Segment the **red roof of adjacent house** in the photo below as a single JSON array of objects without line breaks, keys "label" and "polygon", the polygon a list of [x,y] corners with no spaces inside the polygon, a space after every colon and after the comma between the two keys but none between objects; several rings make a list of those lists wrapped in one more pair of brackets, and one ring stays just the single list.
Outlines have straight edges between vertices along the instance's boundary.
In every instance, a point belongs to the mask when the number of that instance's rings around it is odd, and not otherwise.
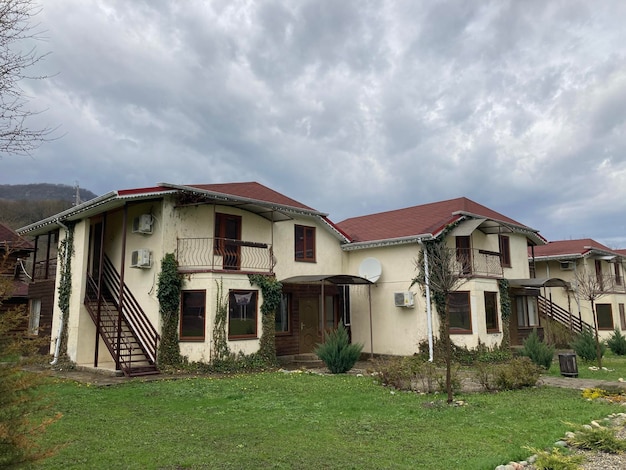
[{"label": "red roof of adjacent house", "polygon": [[34,245],[30,242],[23,238],[10,228],[0,223],[0,247],[3,251],[8,246],[12,250],[23,250],[30,251],[34,250]]},{"label": "red roof of adjacent house", "polygon": [[584,239],[566,240],[552,241],[547,244],[534,247],[534,252],[535,258],[546,257],[571,256],[584,256],[591,251],[596,250],[611,253],[618,253],[620,250],[613,250],[598,242],[589,238]]},{"label": "red roof of adjacent house", "polygon": [[241,182],[237,183],[211,184],[194,184],[186,186],[208,191],[250,199],[286,206],[315,211],[314,209],[256,182]]},{"label": "red roof of adjacent house", "polygon": [[464,197],[444,201],[415,206],[402,209],[346,219],[336,225],[356,242],[392,239],[406,237],[422,235],[429,235],[437,236],[441,230],[451,223],[457,220],[464,214],[470,214],[489,219],[504,222],[524,228],[534,230],[514,220],[473,201]]}]

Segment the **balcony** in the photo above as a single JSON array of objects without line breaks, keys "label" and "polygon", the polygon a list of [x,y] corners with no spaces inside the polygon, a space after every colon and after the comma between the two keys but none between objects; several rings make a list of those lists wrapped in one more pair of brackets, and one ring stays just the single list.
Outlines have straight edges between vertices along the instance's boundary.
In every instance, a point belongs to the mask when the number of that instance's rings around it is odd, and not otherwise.
[{"label": "balcony", "polygon": [[222,238],[178,238],[177,243],[177,261],[180,272],[230,272],[263,273],[272,274],[275,263],[271,244]]},{"label": "balcony", "polygon": [[466,277],[478,277],[503,278],[503,271],[501,263],[500,253],[476,249],[457,249],[456,256],[456,264],[455,268]]}]

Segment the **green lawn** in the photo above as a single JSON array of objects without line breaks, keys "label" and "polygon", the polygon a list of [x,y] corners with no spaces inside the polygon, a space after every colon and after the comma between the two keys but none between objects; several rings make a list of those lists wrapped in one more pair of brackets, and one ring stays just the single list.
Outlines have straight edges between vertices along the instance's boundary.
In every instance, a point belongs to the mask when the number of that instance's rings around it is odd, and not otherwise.
[{"label": "green lawn", "polygon": [[[616,356],[608,350],[602,360],[603,369],[597,369],[597,361],[584,361],[577,357],[577,366],[579,374],[578,378],[618,381],[619,378],[623,378],[626,382],[626,356]],[[549,371],[549,375],[557,376],[561,375],[558,357],[558,352]]]},{"label": "green lawn", "polygon": [[381,469],[385,468],[438,469],[494,469],[497,465],[529,456],[524,446],[541,448],[552,445],[568,428],[565,422],[582,424],[620,410],[618,406],[583,400],[579,391],[551,388],[538,388],[521,391],[457,396],[467,402],[466,406],[451,407],[436,401],[445,397],[392,391],[374,383],[372,378],[347,375],[327,376],[274,372],[225,378],[200,378],[143,382],[134,380],[118,386],[97,387],[56,380],[43,387],[41,391],[55,402],[54,408],[63,413],[63,417],[49,427],[42,440],[49,444],[66,443],[56,456],[39,464],[36,468],[113,468],[117,469],[246,468],[322,469],[327,468]]}]

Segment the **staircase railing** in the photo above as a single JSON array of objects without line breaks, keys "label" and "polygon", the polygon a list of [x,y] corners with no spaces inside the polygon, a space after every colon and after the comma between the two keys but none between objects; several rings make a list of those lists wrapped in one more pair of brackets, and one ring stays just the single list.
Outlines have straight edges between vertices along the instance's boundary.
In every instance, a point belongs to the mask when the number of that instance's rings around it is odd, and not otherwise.
[{"label": "staircase railing", "polygon": [[150,362],[156,365],[157,357],[158,344],[160,337],[156,330],[126,284],[121,285],[121,280],[120,276],[109,259],[105,255],[103,266],[103,277],[104,283],[113,297],[118,306],[120,305],[120,292],[122,297],[121,308],[122,316],[129,328],[140,344]]},{"label": "staircase railing", "polygon": [[543,296],[539,296],[538,299],[539,310],[541,314],[566,326],[571,330],[580,333],[584,330],[592,331],[594,330],[593,326],[587,323],[551,301],[547,298]]}]

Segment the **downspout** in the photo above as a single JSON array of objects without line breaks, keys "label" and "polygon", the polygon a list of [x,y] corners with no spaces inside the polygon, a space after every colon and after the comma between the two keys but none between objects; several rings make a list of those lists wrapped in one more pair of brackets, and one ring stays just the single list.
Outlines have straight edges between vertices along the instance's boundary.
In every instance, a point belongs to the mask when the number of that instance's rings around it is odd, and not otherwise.
[{"label": "downspout", "polygon": [[[59,357],[61,341],[61,338],[64,326],[63,321],[63,312],[61,312],[57,337],[56,339],[55,350],[53,359],[49,364],[53,366],[57,364]],[[66,238],[69,234],[69,228],[57,219],[56,223],[65,230]],[[70,251],[66,248],[64,255],[65,259],[62,261],[64,266],[66,265],[68,256]],[[48,247],[50,245],[48,242]]]},{"label": "downspout", "polygon": [[422,248],[424,255],[425,288],[426,298],[427,320],[427,324],[429,352],[429,362],[433,362],[433,340],[432,319],[431,302],[429,282],[429,267],[427,250],[421,238],[417,240],[419,244]]}]

